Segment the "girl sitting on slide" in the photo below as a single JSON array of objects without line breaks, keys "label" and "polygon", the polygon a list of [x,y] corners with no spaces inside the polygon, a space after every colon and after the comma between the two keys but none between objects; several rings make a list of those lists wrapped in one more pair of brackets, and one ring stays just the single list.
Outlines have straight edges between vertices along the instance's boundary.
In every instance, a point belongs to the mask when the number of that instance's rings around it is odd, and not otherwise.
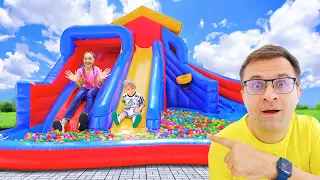
[{"label": "girl sitting on slide", "polygon": [[111,69],[107,68],[102,72],[100,68],[94,65],[95,59],[95,54],[92,52],[85,52],[83,58],[83,67],[78,69],[74,74],[69,70],[65,72],[66,76],[65,77],[74,82],[78,88],[80,88],[67,110],[62,121],[56,120],[53,123],[53,129],[58,130],[64,132],[65,127],[71,118],[82,101],[86,101],[85,107],[79,118],[78,131],[84,131],[87,127],[89,119],[88,117],[94,102],[94,100],[100,88],[106,77],[110,76],[110,70]]}]

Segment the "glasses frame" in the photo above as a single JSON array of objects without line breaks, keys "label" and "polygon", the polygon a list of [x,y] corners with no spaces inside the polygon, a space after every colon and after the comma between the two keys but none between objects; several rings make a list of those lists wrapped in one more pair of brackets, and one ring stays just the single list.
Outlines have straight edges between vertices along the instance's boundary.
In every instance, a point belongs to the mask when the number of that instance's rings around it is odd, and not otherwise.
[{"label": "glasses frame", "polygon": [[[280,77],[282,78],[268,79],[252,79],[244,81],[243,82],[243,88],[244,86],[248,94],[253,95],[259,95],[264,94],[265,91],[268,86],[268,84],[269,80],[272,84],[272,87],[275,91],[276,93],[281,94],[287,94],[292,92],[294,88],[294,86],[293,84],[293,88],[291,89],[292,90],[286,93],[281,93],[277,92],[277,91],[274,87],[274,81],[280,79],[290,79],[294,80],[293,83],[294,84],[297,84],[295,85],[299,86],[297,83],[297,78],[289,77]],[[253,80],[261,80],[266,82],[266,85],[262,93],[256,94],[250,94],[247,89],[247,82],[251,81]]]}]

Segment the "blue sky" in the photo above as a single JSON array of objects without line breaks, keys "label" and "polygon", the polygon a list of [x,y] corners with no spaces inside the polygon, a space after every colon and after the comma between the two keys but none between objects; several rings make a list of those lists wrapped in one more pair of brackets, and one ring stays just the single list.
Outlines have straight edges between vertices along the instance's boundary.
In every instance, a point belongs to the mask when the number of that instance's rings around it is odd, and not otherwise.
[{"label": "blue sky", "polygon": [[94,24],[106,24],[119,17],[130,12],[141,5],[146,6],[178,20],[184,25],[181,36],[187,44],[189,52],[189,60],[219,74],[238,79],[238,71],[242,62],[251,51],[267,43],[271,43],[284,46],[299,59],[302,67],[302,85],[304,89],[300,103],[313,106],[320,101],[320,72],[315,68],[320,66],[320,12],[320,0],[310,0],[306,1],[300,0],[293,1],[277,0],[226,0],[222,1],[208,0],[195,1],[191,0],[129,0],[69,0],[58,3],[54,0],[43,1],[39,0],[10,1],[0,0],[0,101],[10,99],[15,96],[15,82],[23,80],[28,81],[42,81],[59,57],[59,43],[61,34],[67,27],[77,24],[87,25]]}]

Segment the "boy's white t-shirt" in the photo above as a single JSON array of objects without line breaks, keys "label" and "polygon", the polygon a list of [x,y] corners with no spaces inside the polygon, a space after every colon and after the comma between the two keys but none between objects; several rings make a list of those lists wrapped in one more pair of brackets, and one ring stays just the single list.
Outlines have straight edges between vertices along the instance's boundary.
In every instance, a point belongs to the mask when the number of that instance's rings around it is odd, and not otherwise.
[{"label": "boy's white t-shirt", "polygon": [[136,92],[135,93],[133,96],[130,96],[126,93],[122,95],[122,103],[123,101],[126,105],[126,109],[134,108],[138,108],[139,107],[143,104],[144,106],[145,102],[143,96]]}]

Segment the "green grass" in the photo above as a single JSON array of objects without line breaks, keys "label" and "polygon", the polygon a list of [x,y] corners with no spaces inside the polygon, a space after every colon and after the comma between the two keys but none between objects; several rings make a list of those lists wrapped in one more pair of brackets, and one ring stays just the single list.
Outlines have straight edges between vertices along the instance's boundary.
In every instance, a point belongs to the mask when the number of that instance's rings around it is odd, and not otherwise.
[{"label": "green grass", "polygon": [[315,117],[319,122],[320,120],[320,110],[309,109],[306,109],[302,110],[296,110],[296,113],[302,115],[309,115]]},{"label": "green grass", "polygon": [[11,128],[15,126],[16,126],[16,113],[14,112],[4,113],[6,112],[0,112],[0,129]]}]

